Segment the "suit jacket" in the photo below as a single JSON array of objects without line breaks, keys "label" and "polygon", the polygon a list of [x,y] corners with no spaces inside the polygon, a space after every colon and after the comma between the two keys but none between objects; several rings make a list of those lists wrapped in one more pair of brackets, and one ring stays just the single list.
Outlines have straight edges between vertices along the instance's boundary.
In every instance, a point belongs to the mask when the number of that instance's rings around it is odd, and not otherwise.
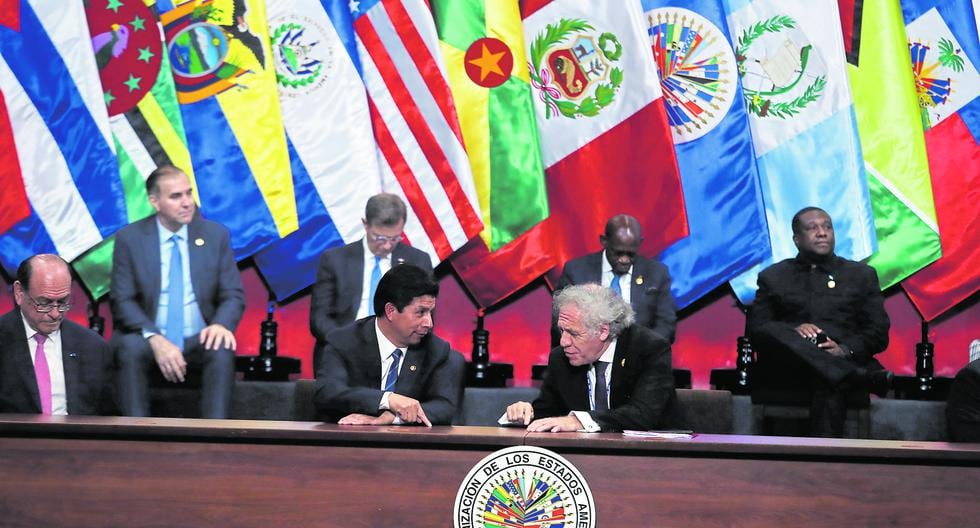
[{"label": "suit jacket", "polygon": [[[610,378],[610,411],[591,411],[590,415],[603,431],[640,430],[651,430],[659,424],[674,395],[670,343],[647,328],[633,324],[618,337]],[[535,418],[566,416],[571,411],[586,411],[590,409],[588,386],[589,365],[575,367],[570,364],[561,348],[554,348],[550,354],[548,367],[539,396],[533,403]]]},{"label": "suit jacket", "polygon": [[[61,327],[62,356],[66,389],[68,414],[73,415],[97,415],[106,401],[110,382],[111,351],[104,339],[94,332],[65,318]],[[19,308],[15,308],[0,318],[0,412],[11,413],[41,413],[41,406],[33,364]]]},{"label": "suit jacket", "polygon": [[[359,309],[363,290],[364,263],[365,259],[363,241],[359,240],[344,246],[330,249],[323,253],[318,264],[317,278],[312,291],[310,317],[310,329],[319,344],[324,343],[328,333],[337,328],[353,322]],[[392,264],[405,263],[412,264],[431,273],[433,268],[428,254],[405,244],[398,244],[392,252]]]},{"label": "suit jacket", "polygon": [[[330,421],[336,421],[352,412],[376,416],[381,414],[377,408],[384,393],[381,389],[381,361],[375,329],[375,317],[367,317],[329,333],[326,346],[318,347],[319,358],[315,386],[314,403],[319,413],[326,415]],[[426,415],[434,425],[449,425],[454,417],[462,391],[462,381],[465,362],[460,354],[451,350],[447,342],[430,333],[419,344],[407,348],[395,387],[393,392],[419,400]]]},{"label": "suit jacket", "polygon": [[[672,343],[674,340],[677,320],[674,300],[670,290],[671,279],[667,269],[661,262],[637,255],[632,270],[632,281],[630,293],[631,305],[636,315],[636,323],[649,328]],[[601,283],[603,251],[599,251],[567,262],[560,277],[558,285],[559,290],[569,285],[589,283]],[[557,340],[553,339],[553,344],[557,346]]]},{"label": "suit jacket", "polygon": [[946,416],[950,439],[957,442],[980,442],[980,360],[974,360],[958,372],[951,387],[948,397],[946,409]]},{"label": "suit jacket", "polygon": [[[162,332],[155,323],[161,290],[161,255],[156,215],[123,227],[116,235],[113,259],[111,295],[114,331],[123,333]],[[191,282],[205,324],[219,324],[234,332],[242,316],[245,307],[243,286],[231,247],[228,230],[219,224],[196,216],[188,226],[188,248]]]}]

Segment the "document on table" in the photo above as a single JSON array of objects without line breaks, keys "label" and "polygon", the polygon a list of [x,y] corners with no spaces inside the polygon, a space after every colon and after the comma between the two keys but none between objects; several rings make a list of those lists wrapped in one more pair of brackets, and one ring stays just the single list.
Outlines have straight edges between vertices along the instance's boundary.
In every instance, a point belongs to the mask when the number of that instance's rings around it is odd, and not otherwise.
[{"label": "document on table", "polygon": [[624,430],[623,435],[627,437],[666,439],[690,439],[697,435],[693,431],[687,430],[644,431],[634,430]]}]

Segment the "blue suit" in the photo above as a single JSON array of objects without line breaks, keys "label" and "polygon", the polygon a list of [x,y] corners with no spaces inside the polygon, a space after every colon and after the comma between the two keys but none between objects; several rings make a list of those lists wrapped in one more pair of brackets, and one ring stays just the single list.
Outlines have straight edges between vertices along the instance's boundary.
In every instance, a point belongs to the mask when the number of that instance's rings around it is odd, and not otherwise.
[{"label": "blue suit", "polygon": [[[125,227],[116,234],[113,260],[111,296],[113,319],[113,346],[119,366],[120,404],[124,414],[131,416],[146,416],[149,412],[148,376],[151,368],[157,368],[149,343],[143,336],[144,331],[164,334],[155,322],[161,293],[161,255],[157,219],[153,216]],[[192,287],[205,325],[220,324],[234,333],[244,311],[244,292],[226,228],[196,215],[189,225],[187,246]],[[214,351],[204,351],[196,335],[185,338],[184,353],[190,362],[199,362],[203,364],[202,416],[206,418],[224,418],[228,416],[234,379],[234,351],[224,348]]]}]

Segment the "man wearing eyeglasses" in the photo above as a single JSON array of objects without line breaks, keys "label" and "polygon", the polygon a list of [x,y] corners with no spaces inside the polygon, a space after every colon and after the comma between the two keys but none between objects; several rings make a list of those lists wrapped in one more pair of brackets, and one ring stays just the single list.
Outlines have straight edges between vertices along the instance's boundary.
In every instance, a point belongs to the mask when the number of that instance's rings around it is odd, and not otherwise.
[{"label": "man wearing eyeglasses", "polygon": [[432,268],[431,259],[426,253],[401,242],[408,211],[402,199],[394,194],[382,193],[370,198],[366,204],[365,216],[362,220],[366,234],[361,240],[324,252],[319,261],[317,279],[312,292],[310,318],[310,328],[319,348],[326,344],[326,335],[334,329],[358,319],[373,315],[373,296],[381,277],[394,265],[411,264],[431,274]]},{"label": "man wearing eyeglasses", "polygon": [[42,254],[28,258],[19,266],[14,284],[14,296],[17,307],[0,318],[0,412],[21,413],[88,415],[100,414],[109,381],[110,350],[107,343],[96,333],[65,318],[65,314],[71,306],[71,276],[66,262],[56,255]]}]

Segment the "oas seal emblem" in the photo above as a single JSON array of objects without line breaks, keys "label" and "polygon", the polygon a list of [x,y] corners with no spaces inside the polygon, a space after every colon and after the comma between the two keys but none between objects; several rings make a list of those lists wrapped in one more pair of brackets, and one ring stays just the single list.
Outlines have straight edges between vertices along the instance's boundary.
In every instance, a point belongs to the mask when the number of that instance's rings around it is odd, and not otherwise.
[{"label": "oas seal emblem", "polygon": [[734,55],[722,31],[708,19],[690,10],[679,8],[659,8],[647,12],[648,29],[655,60],[660,76],[667,112],[675,143],[684,143],[701,137],[714,128],[728,114],[736,89],[737,78]]},{"label": "oas seal emblem", "polygon": [[282,95],[289,97],[305,95],[313,91],[324,83],[335,61],[334,48],[323,29],[308,17],[286,16],[270,20],[272,49],[277,81]]},{"label": "oas seal emblem", "polygon": [[761,20],[745,28],[738,37],[735,53],[739,73],[742,79],[743,94],[748,110],[760,118],[773,118],[785,119],[793,117],[820,98],[827,84],[826,69],[816,50],[803,32],[797,29],[797,23],[791,16],[777,15],[767,19]]},{"label": "oas seal emblem", "polygon": [[623,70],[613,65],[622,57],[623,49],[615,34],[609,32],[597,33],[590,23],[581,19],[562,19],[557,23],[547,25],[544,31],[536,36],[530,47],[530,61],[529,66],[531,83],[546,107],[545,114],[546,120],[559,115],[570,118],[581,116],[592,117],[614,101],[617,92],[623,81]]},{"label": "oas seal emblem", "polygon": [[578,470],[564,458],[549,450],[531,446],[515,446],[498,451],[482,459],[464,479],[457,494],[454,507],[454,528],[518,528],[522,527],[579,528],[592,528],[596,526],[594,501],[587,483]]}]

